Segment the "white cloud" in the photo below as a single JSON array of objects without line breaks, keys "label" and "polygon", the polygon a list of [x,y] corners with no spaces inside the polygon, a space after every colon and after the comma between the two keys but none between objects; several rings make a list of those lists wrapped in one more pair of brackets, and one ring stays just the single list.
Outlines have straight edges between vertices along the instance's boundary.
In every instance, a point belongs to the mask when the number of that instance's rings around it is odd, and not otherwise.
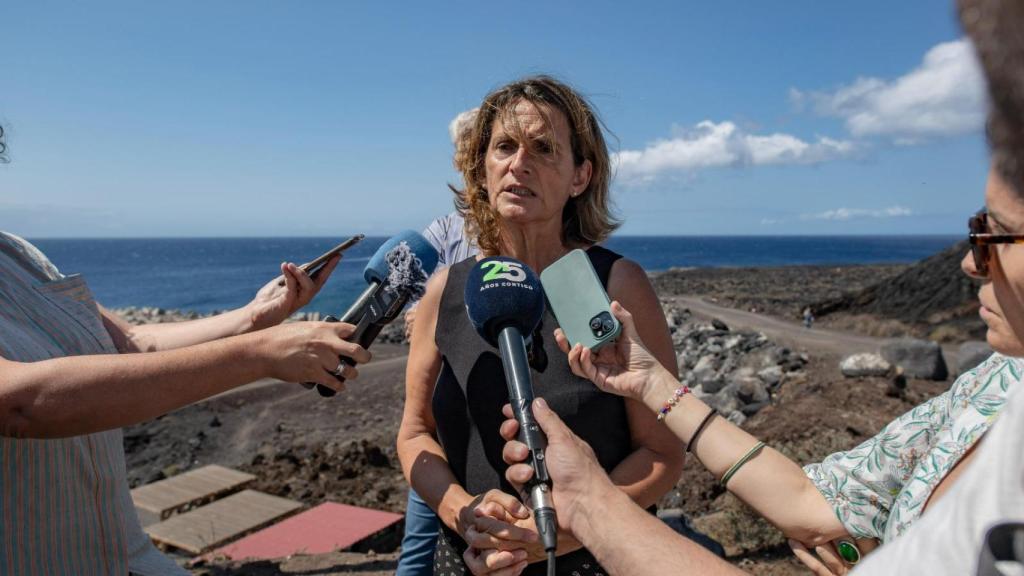
[{"label": "white cloud", "polygon": [[926,138],[954,135],[981,131],[985,120],[985,84],[974,50],[966,39],[936,45],[926,53],[920,66],[891,81],[875,78],[859,78],[852,83],[830,92],[803,92],[791,88],[790,98],[800,108],[809,103],[819,114],[843,118],[849,131],[856,136],[878,135],[892,137],[898,144],[911,144]]},{"label": "white cloud", "polygon": [[787,164],[814,164],[850,155],[856,150],[852,142],[821,137],[811,143],[789,134],[779,133],[764,135],[749,134],[729,121],[717,123],[706,119],[689,130],[680,131],[675,137],[655,141],[641,150],[622,150],[615,157],[618,177],[626,182],[647,181],[666,173],[692,172],[700,169],[733,166]]},{"label": "white cloud", "polygon": [[861,218],[889,218],[910,216],[914,213],[908,208],[899,205],[880,209],[848,208],[844,207],[813,214],[801,214],[800,220],[821,220],[844,221]]}]

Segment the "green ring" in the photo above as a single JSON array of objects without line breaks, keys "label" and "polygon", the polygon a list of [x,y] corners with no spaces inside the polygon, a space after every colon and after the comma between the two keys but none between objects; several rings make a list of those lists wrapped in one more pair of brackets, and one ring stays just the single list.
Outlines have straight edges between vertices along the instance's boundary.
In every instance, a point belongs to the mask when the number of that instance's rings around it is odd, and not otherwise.
[{"label": "green ring", "polygon": [[843,539],[845,540],[839,540],[836,546],[840,557],[846,562],[851,565],[857,564],[861,558],[861,553],[859,549],[852,541]]}]

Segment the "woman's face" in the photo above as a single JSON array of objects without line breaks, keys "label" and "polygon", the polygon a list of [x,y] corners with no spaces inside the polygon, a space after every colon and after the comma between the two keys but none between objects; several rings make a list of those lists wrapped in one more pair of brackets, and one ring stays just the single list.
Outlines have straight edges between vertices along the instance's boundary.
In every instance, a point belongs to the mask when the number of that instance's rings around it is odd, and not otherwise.
[{"label": "woman's face", "polygon": [[[988,266],[989,272],[987,277],[980,277],[977,273],[973,257],[969,252],[962,261],[962,268],[969,275],[982,278],[983,284],[978,294],[981,305],[980,315],[988,328],[986,338],[993,349],[1010,356],[1024,356],[1024,272],[1024,245],[998,244],[992,246]],[[989,174],[986,190],[989,232],[996,234],[1024,234],[1024,202],[993,169]]]},{"label": "woman's face", "polygon": [[504,222],[523,224],[560,220],[562,211],[568,199],[582,193],[590,182],[591,164],[587,159],[579,166],[574,165],[568,121],[562,112],[543,105],[521,100],[513,108],[514,122],[506,126],[500,115],[494,120],[485,160],[486,186],[490,205],[500,214]]}]

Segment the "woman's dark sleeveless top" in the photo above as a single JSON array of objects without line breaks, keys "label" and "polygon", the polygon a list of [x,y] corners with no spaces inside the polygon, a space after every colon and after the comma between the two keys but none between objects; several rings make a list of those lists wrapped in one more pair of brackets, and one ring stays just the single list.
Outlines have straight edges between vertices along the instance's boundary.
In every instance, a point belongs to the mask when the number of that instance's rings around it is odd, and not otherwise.
[{"label": "woman's dark sleeveless top", "polygon": [[[500,409],[509,401],[499,349],[486,344],[470,323],[465,309],[464,290],[468,274],[476,262],[471,258],[451,266],[441,300],[435,339],[443,360],[432,401],[439,439],[455,476],[469,494],[479,495],[496,488],[511,494],[517,494],[504,476],[507,467],[501,456],[504,441],[498,433],[504,418]],[[602,392],[589,381],[572,375],[565,354],[558,349],[552,332],[558,325],[548,306],[539,328],[534,332],[530,359],[535,396],[542,397],[576,434],[590,444],[603,468],[608,472],[632,452],[631,439],[624,402],[621,397]],[[595,574],[605,572],[585,549],[558,558],[558,574]],[[451,556],[456,552],[458,565],[434,573],[461,574],[461,556],[466,545],[459,536],[442,525],[444,532],[438,553]],[[612,265],[622,256],[595,245],[587,253],[602,283],[606,288]],[[544,562],[529,567],[524,574],[544,574]]]}]

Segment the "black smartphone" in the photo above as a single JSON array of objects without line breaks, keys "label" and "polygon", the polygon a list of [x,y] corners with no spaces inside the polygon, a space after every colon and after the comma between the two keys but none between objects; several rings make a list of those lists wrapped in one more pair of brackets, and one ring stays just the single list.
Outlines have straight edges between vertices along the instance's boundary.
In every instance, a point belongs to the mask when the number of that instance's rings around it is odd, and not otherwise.
[{"label": "black smartphone", "polygon": [[[315,278],[329,260],[336,255],[340,254],[358,243],[365,238],[365,234],[357,234],[343,242],[311,261],[300,266],[299,268],[308,274],[311,278]],[[283,279],[277,284],[281,287],[285,284]]]}]

